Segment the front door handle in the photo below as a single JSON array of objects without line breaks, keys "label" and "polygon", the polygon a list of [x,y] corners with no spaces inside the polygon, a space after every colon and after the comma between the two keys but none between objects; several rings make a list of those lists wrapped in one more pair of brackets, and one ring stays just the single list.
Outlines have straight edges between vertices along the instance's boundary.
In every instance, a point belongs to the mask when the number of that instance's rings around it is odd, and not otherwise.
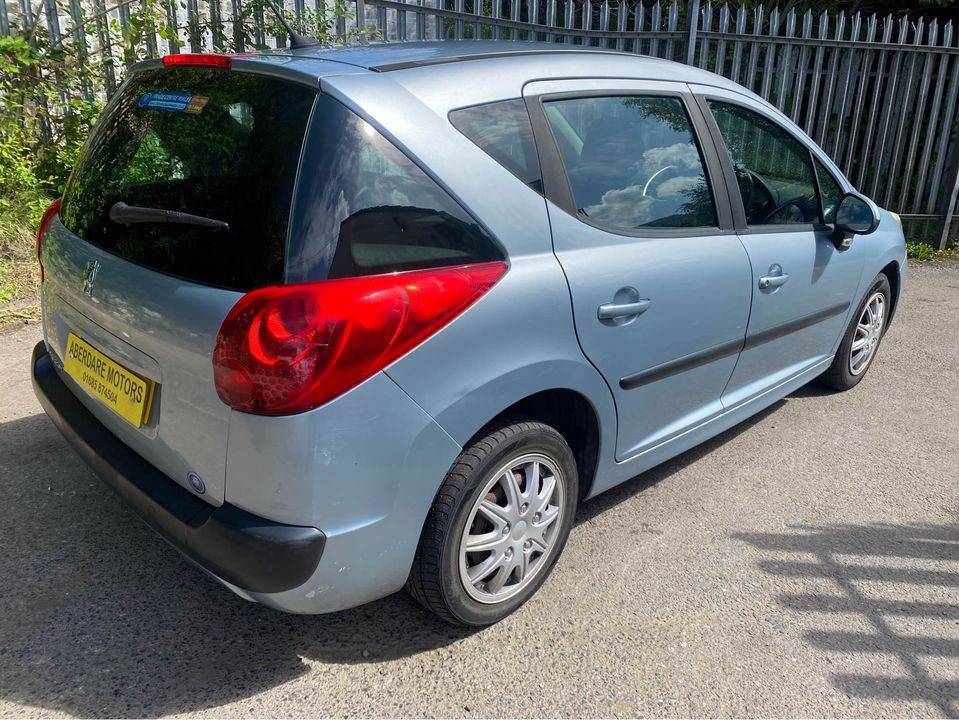
[{"label": "front door handle", "polygon": [[647,299],[641,299],[637,301],[626,303],[609,303],[599,306],[597,315],[600,320],[608,320],[638,316],[647,310],[651,304],[651,300]]},{"label": "front door handle", "polygon": [[779,288],[788,281],[789,275],[784,273],[781,266],[776,263],[769,267],[768,275],[760,277],[758,284],[759,289],[763,290]]}]

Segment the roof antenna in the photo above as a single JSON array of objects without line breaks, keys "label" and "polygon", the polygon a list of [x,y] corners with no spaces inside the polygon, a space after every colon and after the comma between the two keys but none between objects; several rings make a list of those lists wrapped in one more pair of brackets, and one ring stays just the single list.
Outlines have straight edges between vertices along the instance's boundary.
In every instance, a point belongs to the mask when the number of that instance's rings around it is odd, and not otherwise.
[{"label": "roof antenna", "polygon": [[263,0],[268,5],[288,34],[290,39],[290,49],[294,50],[299,49],[317,47],[323,44],[316,38],[298,33],[292,28],[286,19],[281,10],[272,0]]}]

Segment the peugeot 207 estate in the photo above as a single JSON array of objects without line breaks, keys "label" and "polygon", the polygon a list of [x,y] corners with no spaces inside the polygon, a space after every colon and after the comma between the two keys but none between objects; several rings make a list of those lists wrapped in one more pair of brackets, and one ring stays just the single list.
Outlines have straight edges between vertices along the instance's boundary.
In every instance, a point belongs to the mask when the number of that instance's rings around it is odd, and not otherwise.
[{"label": "peugeot 207 estate", "polygon": [[641,56],[539,44],[447,42],[268,52],[257,56],[180,55],[138,64],[104,112],[58,204],[49,209],[39,233],[44,339],[33,352],[33,382],[44,409],[86,462],[175,548],[239,595],[285,611],[314,614],[347,608],[407,588],[419,602],[448,621],[477,626],[495,622],[522,605],[545,582],[569,535],[577,504],[696,445],[817,378],[835,391],[851,389],[869,369],[896,307],[906,268],[902,223],[856,191],[825,153],[782,113],[730,80],[691,67]]}]

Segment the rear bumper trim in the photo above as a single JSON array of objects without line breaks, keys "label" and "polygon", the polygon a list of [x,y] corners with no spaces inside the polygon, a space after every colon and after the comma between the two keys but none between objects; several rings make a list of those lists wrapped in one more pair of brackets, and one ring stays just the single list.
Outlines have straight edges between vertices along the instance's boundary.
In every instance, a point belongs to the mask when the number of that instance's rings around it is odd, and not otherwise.
[{"label": "rear bumper trim", "polygon": [[43,408],[58,429],[97,476],[126,501],[148,525],[186,556],[222,580],[250,592],[275,593],[298,587],[309,579],[318,566],[326,540],[324,533],[317,528],[286,525],[262,518],[227,503],[215,508],[183,488],[124,444],[89,412],[60,378],[44,343],[40,342],[33,350],[32,375],[34,390]]}]

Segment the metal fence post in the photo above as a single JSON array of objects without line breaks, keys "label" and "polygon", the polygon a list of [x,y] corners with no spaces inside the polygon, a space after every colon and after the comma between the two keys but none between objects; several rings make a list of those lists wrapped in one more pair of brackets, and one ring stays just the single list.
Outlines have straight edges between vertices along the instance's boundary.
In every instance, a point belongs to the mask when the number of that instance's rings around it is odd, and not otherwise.
[{"label": "metal fence post", "polygon": [[948,243],[951,231],[953,216],[956,214],[957,196],[959,196],[959,138],[954,145],[954,165],[953,170],[954,180],[952,186],[951,193],[947,204],[944,218],[937,245],[939,250],[944,250]]},{"label": "metal fence post", "polygon": [[356,0],[355,5],[355,22],[356,28],[360,42],[364,43],[366,39],[366,10],[364,0]]},{"label": "metal fence post", "polygon": [[690,65],[695,65],[695,55],[700,8],[700,0],[691,0],[688,10],[687,17],[688,28],[687,35],[687,43],[685,64]]},{"label": "metal fence post", "polygon": [[203,48],[203,38],[201,32],[198,2],[195,0],[187,0],[186,4],[187,12],[187,30],[191,52],[196,53],[202,52]]}]

